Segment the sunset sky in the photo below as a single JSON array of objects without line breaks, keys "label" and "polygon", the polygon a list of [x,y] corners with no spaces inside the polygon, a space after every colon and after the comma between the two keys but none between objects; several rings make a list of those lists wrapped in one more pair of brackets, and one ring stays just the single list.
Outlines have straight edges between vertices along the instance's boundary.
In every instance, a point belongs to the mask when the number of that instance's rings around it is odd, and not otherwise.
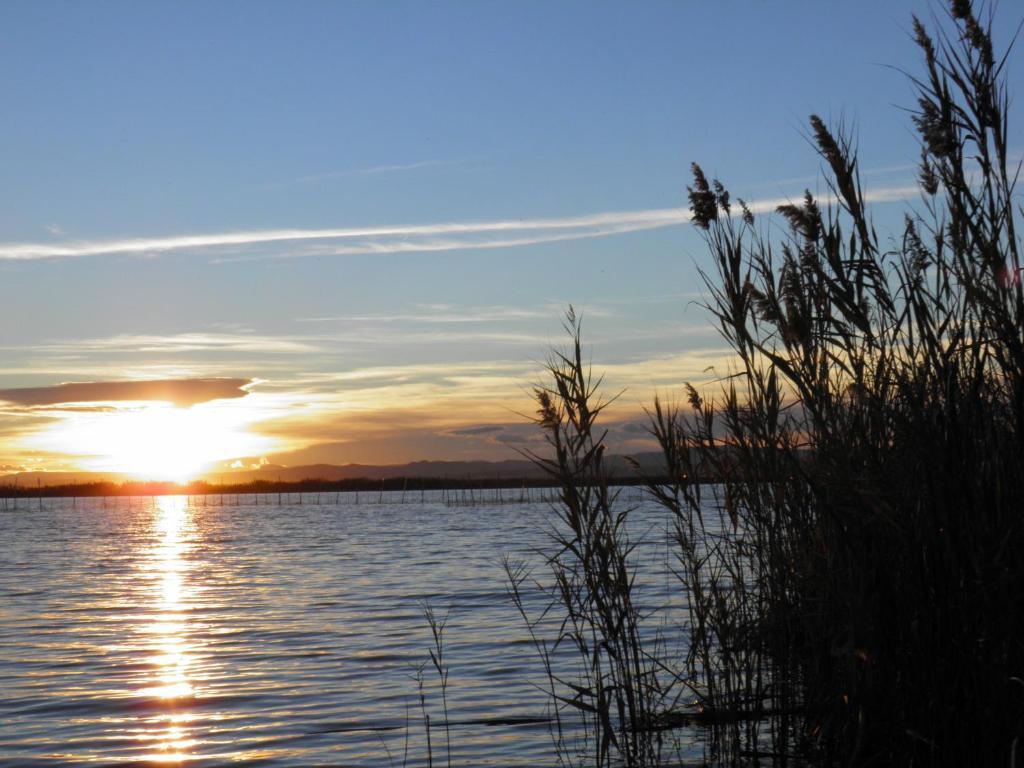
[{"label": "sunset sky", "polygon": [[[686,380],[709,380],[725,355],[701,308],[697,266],[708,265],[701,239],[684,221],[691,160],[763,209],[823,184],[804,127],[811,111],[856,125],[863,173],[880,231],[896,231],[904,200],[916,200],[910,87],[898,68],[915,69],[918,57],[909,41],[910,13],[942,12],[929,2],[789,3],[436,3],[246,2],[5,2],[0,8],[0,346],[0,465],[3,470],[107,470],[179,477],[234,464],[395,463],[428,458],[508,458],[532,433],[517,412],[530,411],[528,391],[549,343],[560,341],[560,315],[570,301],[580,309],[596,367],[607,371],[610,390],[625,387],[612,437],[622,451],[644,447],[638,414],[655,390],[671,392]],[[1021,58],[1016,55],[1008,81],[1021,82]]]}]

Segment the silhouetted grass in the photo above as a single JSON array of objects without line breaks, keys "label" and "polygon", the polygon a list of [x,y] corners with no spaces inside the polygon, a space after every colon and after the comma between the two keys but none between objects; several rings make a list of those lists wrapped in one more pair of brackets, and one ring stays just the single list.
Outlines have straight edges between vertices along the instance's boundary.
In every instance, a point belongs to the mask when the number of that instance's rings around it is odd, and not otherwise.
[{"label": "silhouetted grass", "polygon": [[[667,684],[657,655],[642,638],[640,611],[635,601],[633,546],[625,525],[631,508],[616,502],[616,492],[610,488],[605,467],[604,435],[595,424],[607,404],[595,395],[600,385],[582,359],[580,322],[570,307],[565,326],[571,340],[568,350],[553,350],[547,365],[548,381],[535,389],[536,423],[546,437],[551,455],[528,454],[558,487],[558,500],[552,507],[558,519],[551,529],[551,551],[544,552],[552,582],[538,585],[548,593],[549,604],[545,614],[554,610],[560,628],[550,648],[535,630],[538,619],[527,613],[519,590],[527,576],[519,565],[505,562],[512,595],[544,661],[554,707],[557,750],[562,761],[572,764],[579,760],[598,765],[658,766],[660,741],[650,735],[674,680]],[[550,658],[562,646],[577,658],[577,676],[569,678],[554,671]],[[559,712],[567,707],[581,718],[583,728],[580,740],[568,744]]]},{"label": "silhouetted grass", "polygon": [[[680,676],[696,692],[727,763],[766,758],[783,765],[795,755],[839,765],[1020,766],[1024,757],[1024,283],[1017,232],[1016,169],[1010,165],[1005,61],[994,52],[991,29],[966,0],[953,0],[945,31],[935,38],[914,18],[914,38],[924,57],[924,75],[911,78],[919,99],[913,117],[922,144],[920,209],[908,211],[899,237],[882,244],[871,222],[851,137],[812,116],[811,137],[827,168],[830,196],[820,200],[811,195],[777,210],[787,225],[781,239],[756,222],[748,207],[693,165],[692,222],[704,231],[715,268],[704,275],[710,295],[708,309],[737,357],[721,392],[710,395],[688,388],[686,408],[654,402],[651,429],[663,450],[669,482],[651,481],[650,491],[674,516],[678,579],[690,612],[690,652]],[[561,485],[560,524],[550,559],[564,634],[590,663],[582,682],[552,680],[553,695],[588,714],[597,737],[597,764],[607,764],[612,746],[626,765],[647,765],[655,756],[630,738],[667,715],[653,657],[642,644],[632,597],[631,546],[603,475],[596,388],[580,358],[579,327],[570,314],[574,349],[548,363],[551,385],[537,390],[538,418],[555,456],[537,459]],[[698,472],[722,479],[716,487],[697,483]]]},{"label": "silhouetted grass", "polygon": [[[847,765],[1020,765],[1024,717],[1024,296],[1014,200],[1015,169],[1010,166],[1004,62],[994,54],[991,30],[963,0],[951,3],[951,32],[933,39],[915,18],[913,35],[925,58],[925,75],[912,79],[919,100],[913,120],[921,138],[922,210],[908,212],[900,239],[883,247],[870,220],[850,136],[811,117],[812,138],[828,169],[832,200],[805,199],[778,209],[789,229],[782,242],[773,242],[741,201],[734,207],[723,185],[708,182],[696,164],[690,198],[694,223],[705,230],[716,270],[705,278],[711,294],[710,310],[737,357],[737,374],[712,403],[691,389],[689,413],[655,405],[654,428],[676,482],[659,497],[677,515],[683,579],[695,620],[693,666],[701,669],[710,706],[731,709],[747,701],[749,709],[805,713],[795,728],[777,732],[777,749],[788,749],[790,737],[812,739]],[[693,452],[723,443],[729,450],[709,453],[725,481],[720,498],[708,501],[687,480]],[[717,516],[713,534],[704,516],[710,507]]]}]

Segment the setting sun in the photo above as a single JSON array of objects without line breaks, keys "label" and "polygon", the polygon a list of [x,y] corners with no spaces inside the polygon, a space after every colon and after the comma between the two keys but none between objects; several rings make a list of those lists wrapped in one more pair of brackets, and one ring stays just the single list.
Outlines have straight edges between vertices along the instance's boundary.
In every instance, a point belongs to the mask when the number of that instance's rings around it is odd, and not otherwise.
[{"label": "setting sun", "polygon": [[272,440],[248,431],[253,416],[248,409],[228,404],[211,403],[184,408],[165,403],[123,404],[111,410],[69,414],[60,422],[37,436],[38,447],[80,457],[79,462],[88,470],[124,472],[139,479],[183,481],[190,479],[217,463],[242,456],[260,455],[272,447]]}]

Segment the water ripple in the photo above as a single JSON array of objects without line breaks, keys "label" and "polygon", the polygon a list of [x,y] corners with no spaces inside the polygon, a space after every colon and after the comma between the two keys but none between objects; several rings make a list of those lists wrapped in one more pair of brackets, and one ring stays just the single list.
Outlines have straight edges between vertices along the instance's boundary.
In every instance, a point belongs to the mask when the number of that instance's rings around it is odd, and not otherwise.
[{"label": "water ripple", "polygon": [[[334,503],[273,506],[242,497],[236,505],[210,506],[197,499],[44,501],[43,506],[0,515],[0,625],[0,762],[3,766],[212,764],[283,765],[422,765],[426,754],[415,670],[428,658],[429,632],[419,605],[424,599],[451,611],[446,657],[451,663],[449,705],[453,765],[553,765],[544,698],[536,689],[544,674],[507,594],[500,559],[505,552],[529,559],[543,542],[543,505],[513,505],[448,508],[436,494],[414,504],[356,502],[343,494]],[[428,676],[425,685],[432,722],[443,722],[435,684]],[[645,596],[655,608],[672,586],[666,581]]]}]

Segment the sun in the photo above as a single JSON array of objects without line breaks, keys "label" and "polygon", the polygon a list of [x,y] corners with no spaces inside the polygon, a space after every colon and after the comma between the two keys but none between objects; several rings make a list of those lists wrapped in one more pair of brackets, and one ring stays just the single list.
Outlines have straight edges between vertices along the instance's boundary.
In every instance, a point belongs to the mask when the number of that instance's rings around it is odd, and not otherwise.
[{"label": "sun", "polygon": [[269,438],[251,432],[252,413],[234,404],[208,403],[185,408],[166,403],[121,403],[107,410],[71,414],[52,428],[44,438],[47,449],[63,453],[87,470],[123,473],[144,480],[186,481],[194,478],[217,463],[241,456],[257,456],[268,452],[273,446]]},{"label": "sun", "polygon": [[211,440],[214,444],[224,439],[222,435],[194,417],[190,409],[151,406],[137,411],[117,414],[117,418],[110,418],[105,430],[108,443],[104,448],[112,463],[122,471],[140,478],[181,481],[189,479],[204,469],[209,460]]}]

